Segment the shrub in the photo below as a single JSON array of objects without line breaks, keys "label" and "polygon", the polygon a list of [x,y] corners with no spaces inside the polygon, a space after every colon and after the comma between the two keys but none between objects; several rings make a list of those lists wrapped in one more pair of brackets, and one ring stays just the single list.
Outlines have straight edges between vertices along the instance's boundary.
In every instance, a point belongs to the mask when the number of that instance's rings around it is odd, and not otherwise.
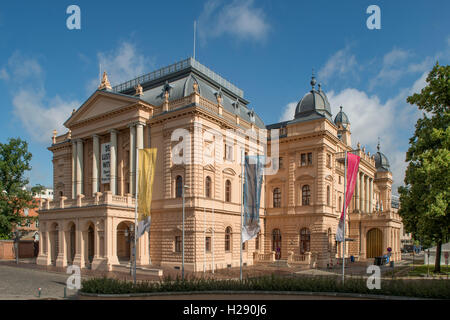
[{"label": "shrub", "polygon": [[182,281],[178,276],[174,281],[169,277],[159,282],[139,281],[135,285],[130,281],[107,278],[94,278],[82,281],[82,287],[81,292],[96,294],[119,294],[165,292],[191,292],[214,291],[287,291],[330,292],[371,294],[446,299],[450,299],[450,281],[444,280],[382,280],[381,289],[368,290],[365,278],[348,278],[343,285],[340,278],[319,276],[313,277],[281,277],[272,275],[254,278],[247,278],[242,281],[236,280],[218,280],[199,278],[192,278]]}]

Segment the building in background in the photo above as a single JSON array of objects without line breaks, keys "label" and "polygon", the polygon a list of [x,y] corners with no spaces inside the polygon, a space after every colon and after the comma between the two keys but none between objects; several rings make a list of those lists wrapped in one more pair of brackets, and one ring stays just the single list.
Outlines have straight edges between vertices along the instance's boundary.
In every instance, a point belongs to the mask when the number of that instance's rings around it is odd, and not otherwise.
[{"label": "building in background", "polygon": [[[399,260],[401,219],[391,205],[392,176],[387,158],[380,150],[372,156],[358,143],[356,151],[351,148],[350,121],[342,109],[333,120],[328,99],[320,86],[315,90],[315,79],[311,81],[312,89],[299,101],[293,120],[266,126],[246,100],[243,91],[195,60],[190,58],[111,88],[106,72],[98,89],[63,123],[69,130],[58,137],[55,131],[50,149],[53,154],[54,199],[44,200],[40,209],[40,234],[41,244],[37,264],[63,266],[71,264],[102,270],[111,270],[130,261],[134,217],[135,175],[136,148],[158,148],[155,172],[151,230],[139,239],[137,247],[137,264],[180,268],[182,257],[182,195],[185,190],[185,270],[199,271],[239,266],[240,256],[241,173],[240,157],[241,148],[248,154],[262,154],[261,141],[242,132],[261,134],[278,129],[280,134],[278,173],[264,178],[260,214],[261,233],[242,247],[244,265],[285,260],[290,264],[305,264],[313,267],[333,264],[342,254],[341,245],[334,242],[334,238],[343,202],[344,171],[343,156],[345,151],[354,152],[362,158],[355,195],[349,209],[347,235],[349,242],[346,254],[365,260],[386,253],[387,247],[392,247],[394,260]],[[184,150],[191,150],[190,162],[182,164],[174,162],[175,157],[185,157]],[[182,154],[177,147],[182,141],[180,129],[190,137]],[[206,151],[212,161],[207,163],[201,161]]]}]

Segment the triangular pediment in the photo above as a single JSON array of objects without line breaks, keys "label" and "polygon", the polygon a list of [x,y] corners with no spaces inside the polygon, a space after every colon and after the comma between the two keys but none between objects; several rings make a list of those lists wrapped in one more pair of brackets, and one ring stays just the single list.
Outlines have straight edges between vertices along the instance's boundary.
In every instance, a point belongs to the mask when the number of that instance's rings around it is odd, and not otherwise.
[{"label": "triangular pediment", "polygon": [[236,172],[231,168],[226,168],[223,170],[223,174],[232,175],[232,176],[236,175]]},{"label": "triangular pediment", "polygon": [[71,117],[66,121],[64,125],[69,128],[69,127],[81,122],[101,116],[118,110],[125,107],[136,103],[136,102],[140,100],[136,97],[128,96],[105,91],[100,91],[98,90],[77,110],[73,113]]}]

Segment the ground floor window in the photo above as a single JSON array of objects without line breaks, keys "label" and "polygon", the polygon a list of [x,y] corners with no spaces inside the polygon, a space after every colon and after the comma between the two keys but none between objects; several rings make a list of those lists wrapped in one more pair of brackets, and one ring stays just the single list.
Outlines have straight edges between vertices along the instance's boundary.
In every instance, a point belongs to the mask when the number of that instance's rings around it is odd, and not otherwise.
[{"label": "ground floor window", "polygon": [[182,252],[182,237],[180,236],[176,236],[175,239],[175,252]]},{"label": "ground floor window", "polygon": [[206,252],[210,252],[211,250],[211,237],[205,237],[205,248]]}]

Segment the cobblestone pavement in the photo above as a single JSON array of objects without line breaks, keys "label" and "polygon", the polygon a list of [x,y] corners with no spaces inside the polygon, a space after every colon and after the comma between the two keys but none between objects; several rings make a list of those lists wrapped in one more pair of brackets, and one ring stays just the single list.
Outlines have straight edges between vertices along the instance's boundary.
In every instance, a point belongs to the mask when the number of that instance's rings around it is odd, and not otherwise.
[{"label": "cobblestone pavement", "polygon": [[[0,265],[0,300],[19,300],[42,299],[64,299],[64,289],[68,275],[46,272],[38,270],[31,270],[27,268],[16,267],[4,265]],[[75,295],[75,290],[67,290],[67,297],[72,299]],[[38,296],[38,288],[41,288],[41,297]]]}]

